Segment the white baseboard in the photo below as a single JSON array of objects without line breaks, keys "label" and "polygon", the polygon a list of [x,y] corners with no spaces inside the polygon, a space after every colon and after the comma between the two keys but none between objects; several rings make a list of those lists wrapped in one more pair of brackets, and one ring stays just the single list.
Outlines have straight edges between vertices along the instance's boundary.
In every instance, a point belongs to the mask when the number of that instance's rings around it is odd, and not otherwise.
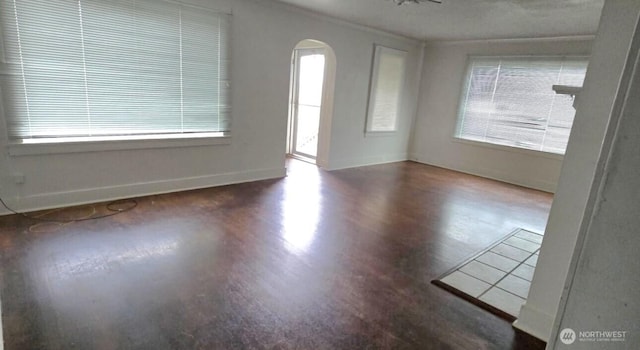
[{"label": "white baseboard", "polygon": [[522,307],[518,319],[513,323],[513,327],[531,335],[546,342],[549,344],[555,317],[525,303]]},{"label": "white baseboard", "polygon": [[388,163],[399,162],[408,160],[408,154],[402,153],[403,154],[383,155],[375,156],[363,158],[353,159],[337,159],[339,160],[331,159],[329,166],[326,170],[335,170],[351,168],[365,166],[375,165]]},{"label": "white baseboard", "polygon": [[[272,169],[265,169],[200,176],[120,185],[60,192],[39,194],[17,198],[9,198],[5,199],[8,205],[18,212],[25,212],[93,203],[120,199],[175,192],[203,188],[285,177],[285,168],[274,168]],[[0,215],[11,214],[2,208]]]},{"label": "white baseboard", "polygon": [[484,168],[477,169],[468,167],[463,164],[444,164],[440,162],[425,160],[428,157],[423,157],[417,154],[410,154],[409,159],[416,162],[443,168],[486,178],[521,186],[538,190],[551,193],[555,193],[557,183],[550,182],[532,179],[522,179],[516,178],[509,174],[502,172],[496,171],[492,169]]}]

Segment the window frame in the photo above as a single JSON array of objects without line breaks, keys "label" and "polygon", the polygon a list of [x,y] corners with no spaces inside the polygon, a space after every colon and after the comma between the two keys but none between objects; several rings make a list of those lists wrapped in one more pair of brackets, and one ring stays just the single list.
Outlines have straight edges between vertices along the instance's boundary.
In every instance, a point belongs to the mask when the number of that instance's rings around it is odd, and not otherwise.
[{"label": "window frame", "polygon": [[[407,51],[376,44],[374,44],[372,63],[369,86],[368,96],[367,111],[365,125],[365,136],[383,136],[392,135],[398,132],[398,124],[402,109],[402,97],[405,93],[405,88],[407,77],[407,69],[408,53]],[[384,51],[403,57],[403,71],[401,72],[400,83],[397,99],[397,104],[395,114],[393,130],[373,130],[373,117],[376,99],[377,84],[380,71],[380,57]]]},{"label": "window frame", "polygon": [[[21,156],[109,151],[193,147],[217,145],[227,145],[232,143],[231,128],[227,131],[220,131],[173,133],[145,133],[127,135],[89,136],[50,137],[19,139],[10,137],[8,124],[9,120],[8,110],[5,105],[9,94],[2,91],[10,88],[7,79],[3,77],[9,74],[8,62],[3,25],[0,25],[0,115],[2,121],[0,138],[4,139],[7,150],[9,156]],[[226,51],[228,76],[230,76],[233,68],[233,46],[231,41],[233,28],[232,13],[231,9],[225,9],[201,6],[172,0],[160,0],[168,3],[202,10],[224,16],[228,16],[230,23],[226,33],[227,39]],[[228,107],[233,111],[233,89],[229,88]],[[230,116],[229,123],[234,121]],[[228,82],[232,83],[231,77]]]},{"label": "window frame", "polygon": [[474,59],[519,59],[542,59],[546,58],[550,60],[581,59],[589,63],[590,55],[586,54],[555,54],[517,55],[482,55],[468,54],[466,60],[464,73],[460,85],[461,87],[458,99],[458,103],[455,116],[455,121],[453,131],[450,138],[452,142],[491,149],[540,157],[551,159],[560,160],[564,159],[565,153],[558,153],[547,151],[494,143],[464,138],[459,136],[461,132],[462,124],[463,119],[461,117],[467,101],[466,95],[468,94],[469,86],[471,81],[470,76],[473,67],[472,63]]}]

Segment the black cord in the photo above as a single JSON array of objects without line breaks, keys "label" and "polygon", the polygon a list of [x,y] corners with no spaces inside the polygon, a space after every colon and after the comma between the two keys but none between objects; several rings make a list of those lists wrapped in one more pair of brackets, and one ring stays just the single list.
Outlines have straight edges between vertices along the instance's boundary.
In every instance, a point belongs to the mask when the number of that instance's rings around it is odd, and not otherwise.
[{"label": "black cord", "polygon": [[[138,203],[135,199],[116,200],[108,203],[106,207],[110,212],[110,213],[102,215],[84,218],[67,220],[45,219],[39,217],[31,216],[25,213],[17,212],[19,211],[14,210],[7,205],[0,196],[0,203],[9,211],[14,214],[22,216],[29,219],[38,221],[43,222],[48,222],[64,224],[100,219],[109,217],[125,212],[129,211],[137,207]],[[123,203],[131,203],[131,205],[123,209],[114,208],[114,206]]]}]

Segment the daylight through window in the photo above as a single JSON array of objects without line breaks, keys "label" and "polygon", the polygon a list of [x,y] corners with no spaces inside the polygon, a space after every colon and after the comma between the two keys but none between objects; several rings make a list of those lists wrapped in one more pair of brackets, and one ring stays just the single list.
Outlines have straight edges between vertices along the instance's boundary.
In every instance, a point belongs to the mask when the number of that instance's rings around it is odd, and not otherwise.
[{"label": "daylight through window", "polygon": [[367,119],[367,132],[391,132],[396,131],[398,115],[400,111],[400,100],[404,83],[407,52],[376,45],[375,47],[369,101],[369,107]]},{"label": "daylight through window", "polygon": [[128,135],[198,134],[224,135],[230,130],[229,31],[230,16],[176,3],[154,0],[122,0],[114,1],[92,0],[0,0],[0,7],[5,54],[4,98],[10,138],[15,141],[26,141],[41,138],[55,140],[60,138],[117,136]]},{"label": "daylight through window", "polygon": [[564,154],[575,115],[572,98],[566,95],[557,95],[552,89],[552,85],[582,86],[588,63],[587,57],[470,57],[466,80],[461,99],[456,136],[463,139],[553,153]]}]

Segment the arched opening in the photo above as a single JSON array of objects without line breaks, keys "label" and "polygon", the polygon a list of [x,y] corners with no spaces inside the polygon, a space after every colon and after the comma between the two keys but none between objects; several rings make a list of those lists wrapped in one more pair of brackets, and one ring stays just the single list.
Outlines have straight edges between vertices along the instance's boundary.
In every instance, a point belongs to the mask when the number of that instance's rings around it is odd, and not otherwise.
[{"label": "arched opening", "polygon": [[306,39],[299,42],[293,49],[290,84],[289,112],[287,134],[287,156],[314,163],[321,167],[327,167],[329,159],[330,135],[335,81],[336,63],[335,53],[331,47],[325,43],[317,40]]}]

